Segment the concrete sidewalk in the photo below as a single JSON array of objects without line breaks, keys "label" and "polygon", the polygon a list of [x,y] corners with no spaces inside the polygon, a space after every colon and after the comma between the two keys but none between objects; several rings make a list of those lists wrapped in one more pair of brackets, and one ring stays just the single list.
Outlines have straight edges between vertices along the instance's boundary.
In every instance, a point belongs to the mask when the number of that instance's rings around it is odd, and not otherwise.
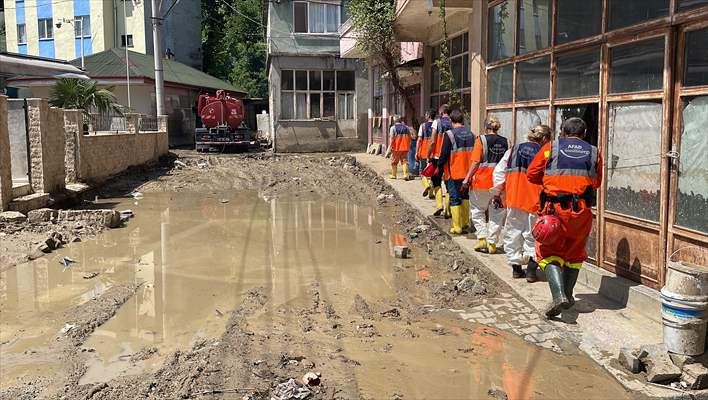
[{"label": "concrete sidewalk", "polygon": [[[564,313],[560,321],[550,321],[556,328],[568,332],[581,349],[616,377],[628,390],[641,392],[652,397],[670,398],[691,397],[684,393],[647,384],[637,379],[613,362],[621,347],[637,348],[641,345],[663,342],[658,294],[654,291],[608,273],[595,267],[589,266],[584,268],[575,291],[576,303],[574,308]],[[511,279],[511,269],[504,254],[489,255],[473,251],[474,239],[457,236],[450,238],[468,255],[477,259],[540,312],[551,299],[547,284],[543,280],[531,285],[523,279]],[[390,160],[369,154],[353,154],[358,162],[379,174],[402,198],[423,215],[429,216],[435,211],[434,202],[421,196],[422,186],[419,178],[414,181],[392,180],[387,177],[390,171]],[[449,228],[449,220],[430,218],[446,232]],[[460,316],[470,321],[468,310]]]}]

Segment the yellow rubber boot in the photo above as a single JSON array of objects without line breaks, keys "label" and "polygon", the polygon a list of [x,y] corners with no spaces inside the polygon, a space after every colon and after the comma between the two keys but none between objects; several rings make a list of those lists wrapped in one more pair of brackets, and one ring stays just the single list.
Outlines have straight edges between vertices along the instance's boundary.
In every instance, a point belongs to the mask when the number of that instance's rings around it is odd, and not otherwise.
[{"label": "yellow rubber boot", "polygon": [[404,177],[402,178],[406,181],[412,180],[411,179],[410,174],[407,163],[402,163],[402,167],[404,172]]},{"label": "yellow rubber boot", "polygon": [[445,194],[445,219],[447,219],[451,218],[452,214],[451,216],[450,198],[449,194]]},{"label": "yellow rubber boot", "polygon": [[497,248],[496,244],[488,243],[487,246],[487,253],[490,254],[496,254],[497,252]]},{"label": "yellow rubber boot", "polygon": [[436,210],[433,215],[437,216],[441,215],[444,211],[443,198],[441,187],[437,187],[433,189],[435,197],[436,206]]},{"label": "yellow rubber boot", "polygon": [[430,191],[432,190],[430,186],[429,181],[427,177],[422,176],[421,178],[421,182],[424,189],[423,193],[423,197],[425,197],[429,196]]},{"label": "yellow rubber boot", "polygon": [[432,199],[436,199],[436,195],[435,188],[433,185],[432,180],[428,179],[430,189],[428,193],[428,198],[432,200]]},{"label": "yellow rubber boot", "polygon": [[397,165],[392,165],[391,169],[391,173],[389,177],[391,179],[396,179],[397,177]]},{"label": "yellow rubber boot", "polygon": [[462,233],[462,217],[463,211],[462,206],[450,206],[450,210],[452,217],[452,228],[448,231],[452,234],[458,235]]},{"label": "yellow rubber boot", "polygon": [[474,247],[474,250],[480,252],[487,252],[488,250],[487,242],[486,239],[482,238],[478,240]]},{"label": "yellow rubber boot", "polygon": [[462,229],[468,229],[470,226],[470,205],[469,200],[464,200],[463,198],[461,208],[462,206]]}]

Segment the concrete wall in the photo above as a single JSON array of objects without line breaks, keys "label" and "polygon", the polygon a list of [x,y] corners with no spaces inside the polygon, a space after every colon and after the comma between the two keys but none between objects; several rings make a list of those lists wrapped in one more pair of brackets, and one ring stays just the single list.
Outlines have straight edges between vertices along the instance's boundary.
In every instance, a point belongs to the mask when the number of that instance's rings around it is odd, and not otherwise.
[{"label": "concrete wall", "polygon": [[24,105],[24,100],[8,99],[7,105],[8,109],[8,119],[9,147],[11,155],[12,171],[12,180],[15,185],[29,183],[28,170],[27,145],[27,136]]},{"label": "concrete wall", "polygon": [[[324,54],[339,55],[339,33],[327,34],[293,33],[293,0],[283,0],[278,2],[269,1],[268,30],[268,51],[269,55],[317,55]],[[331,2],[338,2],[335,0]]]},{"label": "concrete wall", "polygon": [[30,169],[32,189],[36,192],[54,193],[63,190],[65,180],[64,149],[65,143],[63,110],[49,106],[47,99],[27,99],[28,109],[30,156],[31,165]]},{"label": "concrete wall", "polygon": [[0,96],[0,211],[6,211],[12,196],[12,184],[10,146],[8,132],[8,127],[7,96]]}]

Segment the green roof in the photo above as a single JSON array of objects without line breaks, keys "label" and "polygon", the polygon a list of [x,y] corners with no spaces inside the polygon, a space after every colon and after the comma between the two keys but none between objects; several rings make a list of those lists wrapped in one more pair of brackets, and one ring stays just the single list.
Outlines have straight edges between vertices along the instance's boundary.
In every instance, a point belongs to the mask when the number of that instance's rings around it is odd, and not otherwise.
[{"label": "green roof", "polygon": [[[171,60],[163,59],[164,81],[198,88],[219,89],[240,93],[247,95],[246,91],[235,87],[229,83],[181,63]],[[85,57],[84,62],[86,74],[93,78],[121,78],[126,76],[125,49],[114,48]],[[154,79],[154,57],[150,55],[129,51],[130,78],[145,78]],[[81,59],[74,59],[71,64],[81,67]]]}]

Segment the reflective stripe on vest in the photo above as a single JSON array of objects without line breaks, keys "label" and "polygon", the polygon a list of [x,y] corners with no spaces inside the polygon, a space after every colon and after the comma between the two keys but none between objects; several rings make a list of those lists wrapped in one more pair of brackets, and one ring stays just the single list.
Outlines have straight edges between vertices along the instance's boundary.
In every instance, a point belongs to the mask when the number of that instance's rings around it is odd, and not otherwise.
[{"label": "reflective stripe on vest", "polygon": [[540,144],[533,142],[526,142],[513,146],[505,171],[507,174],[513,172],[521,172],[525,173],[529,165],[540,149]]},{"label": "reflective stripe on vest", "polygon": [[571,176],[586,177],[594,180],[597,176],[596,166],[598,157],[598,151],[596,147],[582,140],[578,139],[559,138],[552,143],[551,150],[551,154],[546,166],[546,176]]},{"label": "reflective stripe on vest", "polygon": [[444,132],[454,129],[452,127],[452,123],[449,117],[444,116],[438,119],[437,133],[436,139],[434,145],[434,149],[433,156],[439,158],[442,150],[443,141],[444,137]]}]

